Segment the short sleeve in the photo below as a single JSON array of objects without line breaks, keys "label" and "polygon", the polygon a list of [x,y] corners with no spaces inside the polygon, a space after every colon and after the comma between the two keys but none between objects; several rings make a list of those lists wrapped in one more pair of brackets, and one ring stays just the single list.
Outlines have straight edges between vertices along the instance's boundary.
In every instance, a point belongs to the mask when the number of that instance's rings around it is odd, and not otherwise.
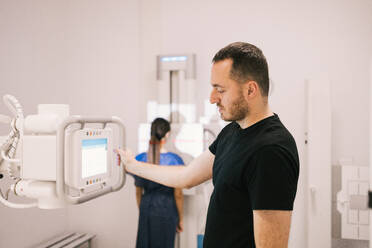
[{"label": "short sleeve", "polygon": [[253,170],[251,171],[252,175],[246,175],[247,185],[249,193],[251,204],[253,210],[292,210],[297,188],[298,176],[298,164],[295,159],[292,159],[289,152],[278,146],[269,146],[263,148],[256,152],[256,153],[252,160],[253,164]]},{"label": "short sleeve", "polygon": [[174,165],[184,165],[184,163],[181,157],[178,155],[172,152],[169,152],[161,155],[160,164],[163,165],[173,166]]},{"label": "short sleeve", "polygon": [[137,161],[142,162],[147,162],[147,154],[145,153],[142,153],[138,154],[135,158]]},{"label": "short sleeve", "polygon": [[184,165],[184,162],[180,156],[176,154],[174,154],[174,164],[177,165]]},{"label": "short sleeve", "polygon": [[219,139],[219,135],[209,147],[210,152],[215,155],[216,153],[218,143]]},{"label": "short sleeve", "polygon": [[214,141],[209,147],[210,152],[215,155],[216,155],[218,145],[221,141],[225,139],[223,137],[227,136],[230,132],[231,134],[232,127],[234,126],[235,122],[231,122],[231,123],[224,127],[218,135],[216,139]]}]

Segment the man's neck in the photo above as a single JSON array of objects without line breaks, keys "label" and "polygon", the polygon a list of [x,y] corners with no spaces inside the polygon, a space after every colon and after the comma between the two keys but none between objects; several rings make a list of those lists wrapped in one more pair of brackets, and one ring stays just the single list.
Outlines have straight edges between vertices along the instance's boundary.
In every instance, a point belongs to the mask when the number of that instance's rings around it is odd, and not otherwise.
[{"label": "man's neck", "polygon": [[236,121],[242,129],[248,128],[250,126],[266,118],[274,115],[272,111],[270,109],[268,105],[267,105],[255,110],[250,110],[246,117],[244,119],[237,121]]}]

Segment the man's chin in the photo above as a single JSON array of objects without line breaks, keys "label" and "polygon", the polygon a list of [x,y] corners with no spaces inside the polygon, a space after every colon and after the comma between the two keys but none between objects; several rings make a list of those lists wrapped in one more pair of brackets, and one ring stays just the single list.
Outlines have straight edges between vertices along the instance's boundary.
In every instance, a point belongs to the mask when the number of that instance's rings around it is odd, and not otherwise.
[{"label": "man's chin", "polygon": [[228,121],[226,122],[232,121],[231,118],[229,118],[225,116],[224,116],[221,112],[220,117],[223,121]]}]

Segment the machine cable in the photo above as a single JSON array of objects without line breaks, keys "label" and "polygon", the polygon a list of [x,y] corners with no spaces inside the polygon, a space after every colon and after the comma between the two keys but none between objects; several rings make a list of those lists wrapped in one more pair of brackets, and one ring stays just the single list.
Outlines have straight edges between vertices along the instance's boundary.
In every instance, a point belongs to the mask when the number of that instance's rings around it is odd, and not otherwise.
[{"label": "machine cable", "polygon": [[[0,123],[10,124],[11,130],[7,137],[3,143],[0,147],[0,171],[4,170],[11,179],[18,182],[21,180],[16,174],[19,170],[18,166],[14,164],[20,163],[20,159],[14,159],[17,147],[20,139],[21,133],[22,122],[24,118],[23,109],[21,105],[15,97],[10,95],[6,95],[2,98],[5,104],[13,115],[15,115],[13,119],[8,116],[0,115]],[[37,203],[24,204],[20,204],[14,203],[8,201],[9,195],[11,188],[9,188],[4,195],[0,188],[0,202],[9,207],[16,208],[25,208],[36,207]]]}]

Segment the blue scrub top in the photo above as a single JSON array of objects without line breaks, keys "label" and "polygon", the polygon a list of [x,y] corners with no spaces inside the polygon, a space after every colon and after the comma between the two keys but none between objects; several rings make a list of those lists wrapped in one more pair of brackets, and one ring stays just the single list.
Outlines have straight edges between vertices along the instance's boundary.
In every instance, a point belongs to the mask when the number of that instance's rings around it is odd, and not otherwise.
[{"label": "blue scrub top", "polygon": [[[171,152],[166,152],[168,153],[161,153],[160,156],[160,165],[170,166],[175,165],[184,165],[184,163],[181,157],[176,154]],[[148,184],[150,181],[137,176],[134,176],[135,180],[135,184],[136,186],[150,189],[150,188],[155,185]],[[147,153],[140,153],[134,158],[138,161],[143,162],[147,162]]]},{"label": "blue scrub top", "polygon": [[[174,189],[151,181],[134,175],[135,181],[135,185],[144,189],[144,193],[141,199],[136,248],[147,248],[151,247],[160,248],[174,248],[174,242],[178,220],[178,213],[175,202],[174,195]],[[168,152],[168,153],[160,153],[160,165],[165,166],[183,165],[184,164],[181,158],[175,153]],[[143,162],[147,162],[147,153],[142,153],[136,156],[136,160]]]},{"label": "blue scrub top", "polygon": [[[178,215],[174,200],[174,188],[168,187],[146,179],[142,178],[138,176],[134,176],[135,182],[135,186],[144,188],[144,194],[141,201],[140,211],[144,211],[148,212],[152,215],[168,217],[173,216],[178,218]],[[160,165],[167,166],[184,165],[182,158],[176,154],[171,152],[165,153],[160,153]],[[147,153],[142,153],[136,156],[136,160],[142,162],[147,162]]]}]

